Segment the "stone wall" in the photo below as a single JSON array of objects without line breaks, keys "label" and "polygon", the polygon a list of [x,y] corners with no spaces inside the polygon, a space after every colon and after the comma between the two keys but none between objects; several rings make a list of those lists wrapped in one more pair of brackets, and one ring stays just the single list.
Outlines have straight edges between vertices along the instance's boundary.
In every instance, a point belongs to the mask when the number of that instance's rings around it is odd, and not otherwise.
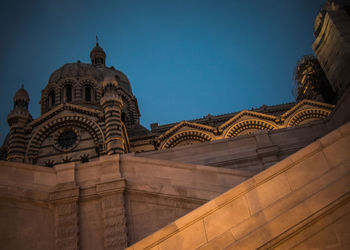
[{"label": "stone wall", "polygon": [[350,18],[349,13],[345,10],[350,8],[349,2],[343,0],[341,1],[334,1],[337,3],[325,5],[324,9],[318,15],[315,22],[315,40],[312,47],[330,83],[332,84],[333,88],[337,93],[340,98],[350,85],[350,73],[348,65],[350,58],[350,41],[349,37],[350,25]]},{"label": "stone wall", "polygon": [[57,165],[53,168],[10,162],[0,161],[0,242],[9,249],[123,249],[129,244],[137,241],[203,204],[232,187],[242,182],[251,176],[244,172],[238,170],[220,169],[205,166],[176,163],[160,160],[115,155],[102,157],[95,161],[86,163],[69,163]]},{"label": "stone wall", "polygon": [[256,132],[252,134],[220,140],[185,146],[157,151],[150,152],[136,153],[134,155],[140,157],[144,157],[156,159],[166,159],[171,161],[222,167],[247,171],[247,173],[257,173],[276,163],[311,143],[328,132],[325,119],[307,124],[294,127],[268,131],[264,130]]},{"label": "stone wall", "polygon": [[127,180],[126,198],[126,202],[129,236],[129,242],[132,243],[137,241],[196,208],[234,186],[253,176],[239,170],[221,169],[197,165],[184,164],[152,159],[134,157],[130,156],[122,156],[120,165],[123,177]]},{"label": "stone wall", "polygon": [[276,248],[283,249],[296,247],[308,249],[319,247],[325,248],[330,247],[341,249],[346,249],[350,248],[349,233],[347,226],[350,221],[350,157],[349,153],[350,143],[350,123],[347,124],[325,136],[282,161],[191,212],[141,241],[129,247],[128,249],[259,249],[267,249]]}]

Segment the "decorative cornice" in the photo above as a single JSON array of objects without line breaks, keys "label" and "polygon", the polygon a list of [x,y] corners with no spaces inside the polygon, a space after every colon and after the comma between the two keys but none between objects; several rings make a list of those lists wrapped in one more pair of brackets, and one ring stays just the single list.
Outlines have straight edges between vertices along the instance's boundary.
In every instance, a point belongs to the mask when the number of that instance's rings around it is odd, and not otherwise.
[{"label": "decorative cornice", "polygon": [[214,133],[215,129],[215,127],[208,126],[196,123],[189,122],[185,121],[182,121],[167,131],[162,135],[157,138],[160,141],[162,141],[172,136],[173,135],[182,128],[184,127],[195,128],[193,129],[198,129],[201,131],[206,131]]},{"label": "decorative cornice", "polygon": [[51,110],[47,112],[38,118],[30,122],[29,124],[32,128],[33,129],[39,125],[50,119],[63,111],[67,110],[87,115],[93,116],[99,119],[103,116],[102,112],[98,110],[85,107],[82,106],[69,103],[64,103],[59,105]]}]

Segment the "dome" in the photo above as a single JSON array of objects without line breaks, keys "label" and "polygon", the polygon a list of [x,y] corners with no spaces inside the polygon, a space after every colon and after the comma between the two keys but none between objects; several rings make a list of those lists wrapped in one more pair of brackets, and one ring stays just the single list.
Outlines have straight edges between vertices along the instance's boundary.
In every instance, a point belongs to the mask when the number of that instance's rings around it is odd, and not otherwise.
[{"label": "dome", "polygon": [[91,50],[90,55],[91,58],[95,56],[97,54],[101,54],[105,56],[106,56],[105,52],[104,51],[99,45],[100,44],[96,43],[96,46]]},{"label": "dome", "polygon": [[24,85],[22,84],[21,88],[17,91],[14,97],[14,102],[19,101],[23,101],[27,103],[29,103],[29,97],[28,92],[24,89]]},{"label": "dome", "polygon": [[131,87],[128,79],[125,74],[119,71],[114,69],[113,67],[109,68],[102,65],[98,66],[98,67],[91,64],[82,63],[78,62],[76,63],[68,63],[64,65],[60,68],[51,74],[49,79],[49,83],[56,83],[63,79],[70,78],[74,78],[91,77],[101,84],[105,78],[112,78],[118,81],[119,85],[130,93],[132,93]]}]

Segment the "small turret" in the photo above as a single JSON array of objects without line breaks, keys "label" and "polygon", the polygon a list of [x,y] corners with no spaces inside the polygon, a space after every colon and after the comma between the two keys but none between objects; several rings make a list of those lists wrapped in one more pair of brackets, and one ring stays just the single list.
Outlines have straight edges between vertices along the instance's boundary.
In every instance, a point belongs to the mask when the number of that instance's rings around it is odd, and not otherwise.
[{"label": "small turret", "polygon": [[8,154],[7,159],[11,161],[17,161],[22,162],[24,158],[25,154],[25,133],[24,128],[27,123],[32,120],[32,116],[30,114],[28,110],[28,105],[30,100],[27,92],[22,84],[22,86],[16,93],[13,99],[14,101],[14,108],[9,114],[7,118],[8,123],[10,127],[10,133],[8,145]]},{"label": "small turret", "polygon": [[105,61],[106,55],[103,49],[99,46],[98,42],[96,42],[96,46],[94,47],[90,53],[91,63],[94,65],[104,65],[105,67]]},{"label": "small turret", "polygon": [[124,152],[124,142],[122,130],[121,114],[122,110],[123,104],[121,97],[117,93],[118,83],[115,79],[109,78],[105,78],[103,85],[103,95],[100,101],[100,103],[103,108],[105,118],[106,130],[106,144],[107,154],[119,154]]}]

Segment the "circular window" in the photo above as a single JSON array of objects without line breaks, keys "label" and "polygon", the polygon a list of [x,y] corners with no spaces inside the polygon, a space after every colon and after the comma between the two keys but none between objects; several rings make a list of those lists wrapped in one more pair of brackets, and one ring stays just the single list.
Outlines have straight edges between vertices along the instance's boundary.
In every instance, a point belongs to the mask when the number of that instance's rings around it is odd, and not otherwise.
[{"label": "circular window", "polygon": [[61,133],[58,138],[58,141],[57,141],[60,147],[64,149],[67,149],[73,146],[77,141],[77,135],[74,131],[70,130],[69,130]]}]

